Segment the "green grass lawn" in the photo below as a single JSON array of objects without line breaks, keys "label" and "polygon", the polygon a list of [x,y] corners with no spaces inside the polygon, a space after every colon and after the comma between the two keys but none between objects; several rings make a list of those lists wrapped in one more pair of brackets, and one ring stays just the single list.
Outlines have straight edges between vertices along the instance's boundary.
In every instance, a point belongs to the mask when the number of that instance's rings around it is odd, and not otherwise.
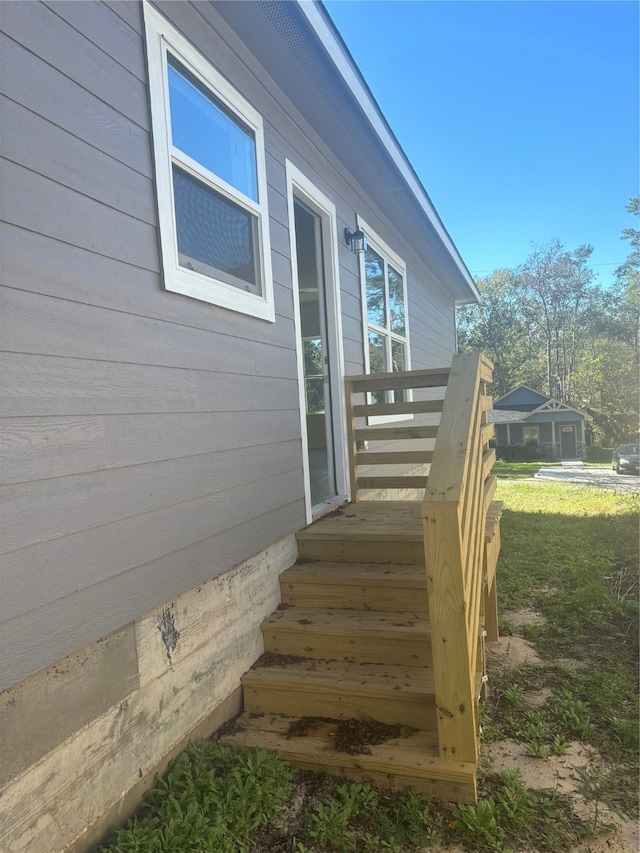
[{"label": "green grass lawn", "polygon": [[492,469],[499,479],[515,479],[532,478],[543,467],[556,466],[560,466],[561,463],[555,462],[545,462],[541,461],[531,462],[511,462],[497,461]]},{"label": "green grass lawn", "polygon": [[[637,810],[638,738],[638,510],[636,497],[560,483],[528,483],[506,478],[499,483],[497,497],[505,502],[497,577],[501,612],[530,608],[545,621],[520,630],[543,660],[508,673],[490,672],[491,697],[482,709],[485,767],[478,782],[482,797],[477,806],[444,805],[412,791],[393,793],[312,773],[298,773],[276,757],[210,740],[199,742],[177,759],[147,797],[137,816],[102,849],[103,853],[186,853],[200,851],[229,853],[414,853],[457,845],[464,850],[502,853],[532,851],[567,851],[602,831],[611,812],[633,819]],[[554,789],[528,789],[517,771],[491,772],[491,745],[506,738],[517,741],[542,762],[565,752],[570,741],[578,741],[594,758],[580,773],[580,792],[595,809],[589,820],[575,812],[569,799]],[[539,463],[518,463],[504,468],[532,471]],[[548,699],[533,706],[527,699],[544,692]],[[503,618],[500,632],[509,635],[514,626]]]}]

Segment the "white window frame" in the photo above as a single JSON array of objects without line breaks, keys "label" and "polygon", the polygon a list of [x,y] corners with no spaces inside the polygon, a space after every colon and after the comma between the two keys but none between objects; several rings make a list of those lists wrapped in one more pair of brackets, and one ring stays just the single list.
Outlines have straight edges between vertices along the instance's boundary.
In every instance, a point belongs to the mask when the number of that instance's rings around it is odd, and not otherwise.
[{"label": "white window frame", "polygon": [[[391,364],[391,341],[395,340],[405,344],[405,370],[411,370],[410,338],[406,265],[403,259],[365,222],[361,216],[357,216],[357,227],[365,233],[369,247],[382,257],[385,265],[385,282],[387,279],[386,268],[389,263],[396,271],[402,275],[405,322],[405,337],[392,332],[390,328],[386,329],[370,323],[368,316],[365,259],[365,252],[359,256],[363,326],[363,338],[365,373],[370,374],[369,344],[368,337],[369,330],[381,335],[388,341],[386,359]],[[414,419],[412,414],[375,416],[369,418],[369,423],[375,424]],[[407,403],[413,399],[413,391],[409,388],[405,393]],[[388,298],[385,297],[386,315],[390,322]]]},{"label": "white window frame", "polygon": [[[540,447],[540,426],[536,424],[523,424],[522,428],[523,434],[523,446],[529,446]],[[531,431],[532,434],[529,439],[525,435],[525,431]],[[531,441],[535,439],[535,444],[527,445],[527,440]],[[533,434],[535,432],[535,437]]]},{"label": "white window frame", "polygon": [[[265,149],[262,117],[203,56],[200,52],[145,0],[143,5],[146,37],[155,173],[157,190],[160,237],[165,289],[271,322],[275,321],[268,217]],[[173,163],[257,218],[258,237],[256,251],[261,294],[250,293],[221,280],[179,265],[172,172]],[[167,53],[179,62],[235,116],[253,131],[255,139],[258,201],[253,200],[172,145],[167,65]]]}]

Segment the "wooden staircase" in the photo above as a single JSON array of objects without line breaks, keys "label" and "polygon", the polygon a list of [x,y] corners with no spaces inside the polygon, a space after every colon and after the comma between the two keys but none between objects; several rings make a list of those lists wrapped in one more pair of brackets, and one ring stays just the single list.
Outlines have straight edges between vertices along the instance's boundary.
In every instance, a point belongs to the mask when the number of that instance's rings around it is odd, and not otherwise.
[{"label": "wooden staircase", "polygon": [[[469,682],[473,697],[461,700],[463,730],[459,758],[452,744],[449,719],[462,716],[448,710],[446,693],[439,693],[438,672],[443,666],[442,650],[433,647],[430,611],[440,613],[432,584],[439,556],[430,556],[425,530],[429,525],[429,508],[424,501],[360,501],[343,505],[298,533],[299,562],[280,576],[282,605],[262,625],[265,654],[243,678],[244,710],[232,738],[245,744],[280,751],[284,758],[299,768],[325,771],[394,788],[411,786],[443,799],[476,802],[478,699],[484,679],[484,622],[497,639],[497,612],[495,606],[495,564],[499,547],[499,508],[485,489],[485,477],[478,477],[479,495],[490,502],[481,508],[482,528],[476,560],[479,566],[477,606],[480,629],[466,639],[469,650],[460,686],[456,681],[456,702]],[[435,635],[443,646],[441,617]],[[398,476],[392,473],[393,489],[397,488]],[[461,664],[452,659],[450,667],[459,669]],[[411,489],[416,478],[409,476]]]}]

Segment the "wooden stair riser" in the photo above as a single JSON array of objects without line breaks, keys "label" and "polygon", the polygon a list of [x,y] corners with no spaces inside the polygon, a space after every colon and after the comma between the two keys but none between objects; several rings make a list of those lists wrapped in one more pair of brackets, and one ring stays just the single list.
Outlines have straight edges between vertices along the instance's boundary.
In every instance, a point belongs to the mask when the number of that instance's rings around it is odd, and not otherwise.
[{"label": "wooden stair riser", "polygon": [[243,717],[244,727],[233,736],[233,741],[251,747],[260,747],[271,752],[279,752],[284,760],[301,769],[325,772],[355,780],[367,780],[383,787],[399,790],[410,786],[429,795],[441,799],[473,804],[477,800],[476,767],[474,763],[438,759],[434,734],[422,731],[410,737],[396,739],[370,747],[370,753],[351,755],[335,751],[332,741],[332,726],[328,724],[304,737],[287,738],[286,733],[290,722],[289,718],[266,715],[259,718]]},{"label": "wooden stair riser", "polygon": [[385,540],[377,541],[369,539],[363,540],[345,538],[341,539],[317,538],[308,537],[298,539],[298,553],[300,558],[341,562],[370,562],[384,564],[424,565],[424,549],[422,543],[402,540]]},{"label": "wooden stair riser", "polygon": [[394,692],[390,689],[386,695],[378,692],[346,690],[342,691],[336,686],[332,688],[301,682],[294,687],[289,683],[280,684],[254,684],[250,677],[243,679],[245,711],[249,713],[282,713],[293,716],[328,717],[338,719],[372,719],[392,725],[398,724],[424,730],[435,730],[437,725],[434,699],[408,690]]},{"label": "wooden stair riser", "polygon": [[367,634],[347,634],[329,633],[313,626],[305,626],[306,631],[292,626],[263,624],[262,628],[264,647],[265,651],[283,655],[293,655],[317,659],[362,662],[373,662],[386,664],[422,667],[430,667],[432,659],[430,638],[416,634],[410,637],[387,636],[382,632]]},{"label": "wooden stair riser", "polygon": [[377,587],[354,584],[309,583],[288,579],[285,572],[281,577],[281,600],[285,604],[308,608],[315,606],[323,608],[383,611],[412,611],[418,615],[428,615],[426,579],[422,588],[418,586],[411,588],[394,588],[392,583]]}]

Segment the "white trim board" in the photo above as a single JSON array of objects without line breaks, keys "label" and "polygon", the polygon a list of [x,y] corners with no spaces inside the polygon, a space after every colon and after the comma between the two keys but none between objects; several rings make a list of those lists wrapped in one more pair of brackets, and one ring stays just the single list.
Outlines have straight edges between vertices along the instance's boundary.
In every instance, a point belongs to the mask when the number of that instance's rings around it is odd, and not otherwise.
[{"label": "white trim board", "polygon": [[[311,522],[314,514],[311,499],[311,495],[304,383],[304,371],[297,271],[297,254],[295,242],[294,215],[294,196],[306,203],[320,215],[322,221],[328,344],[330,351],[332,416],[337,502],[348,496],[346,417],[344,394],[344,363],[338,253],[337,218],[335,204],[311,182],[288,158],[286,162],[287,203],[289,222],[289,235],[292,272],[294,315],[303,460],[306,521]],[[328,504],[325,502],[315,509],[323,509]]]}]

